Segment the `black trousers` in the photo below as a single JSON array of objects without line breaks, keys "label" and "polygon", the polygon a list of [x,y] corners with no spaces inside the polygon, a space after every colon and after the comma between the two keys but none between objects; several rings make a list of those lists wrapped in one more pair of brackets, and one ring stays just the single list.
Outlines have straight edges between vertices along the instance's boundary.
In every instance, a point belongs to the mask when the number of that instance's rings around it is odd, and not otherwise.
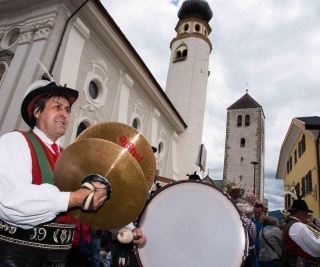
[{"label": "black trousers", "polygon": [[0,266],[3,267],[64,267],[68,252],[67,250],[62,251],[58,250],[49,250],[30,247],[19,245],[12,244],[4,242],[0,242]]}]

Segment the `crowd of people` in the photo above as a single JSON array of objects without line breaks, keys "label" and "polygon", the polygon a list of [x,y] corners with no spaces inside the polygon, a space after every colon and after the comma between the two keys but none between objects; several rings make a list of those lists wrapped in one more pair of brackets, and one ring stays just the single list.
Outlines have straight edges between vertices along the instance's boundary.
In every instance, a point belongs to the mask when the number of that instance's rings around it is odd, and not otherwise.
[{"label": "crowd of people", "polygon": [[316,234],[308,226],[308,220],[313,211],[309,209],[307,204],[301,197],[297,197],[288,211],[289,215],[283,227],[280,227],[279,220],[271,216],[267,216],[265,207],[260,201],[256,199],[254,194],[247,194],[241,197],[241,189],[237,186],[233,186],[230,191],[229,195],[231,199],[235,204],[238,210],[244,226],[248,239],[248,249],[246,258],[244,264],[247,267],[287,267],[291,266],[298,267],[315,267],[320,266],[320,240]]},{"label": "crowd of people", "polygon": [[[53,183],[53,171],[55,162],[62,150],[59,139],[63,136],[68,127],[72,106],[79,94],[76,90],[61,86],[53,82],[41,81],[34,84],[28,90],[21,107],[21,116],[32,130],[27,132],[15,131],[0,136],[0,150],[2,154],[0,165],[0,267],[19,267],[30,266],[34,267],[103,266],[138,266],[134,252],[134,246],[142,246],[146,244],[146,238],[140,229],[131,224],[125,226],[133,232],[134,241],[127,244],[121,244],[109,229],[92,229],[88,226],[77,221],[66,212],[71,208],[81,208],[88,199],[88,195],[92,193],[92,189],[80,186],[75,192],[61,192]],[[240,189],[235,187],[230,190],[230,197],[238,209],[248,236],[248,250],[245,266],[255,266],[265,267],[288,266],[311,267],[320,266],[319,260],[320,254],[320,241],[306,225],[308,217],[311,212],[303,199],[294,200],[292,206],[289,210],[290,218],[281,232],[277,218],[264,215],[264,207],[262,203],[256,200],[254,194],[249,194],[240,199]],[[107,190],[102,190],[107,186],[99,182],[91,181],[94,193],[89,205],[89,211],[95,212],[107,199]],[[83,240],[90,245],[90,254],[83,254],[80,249]]]}]

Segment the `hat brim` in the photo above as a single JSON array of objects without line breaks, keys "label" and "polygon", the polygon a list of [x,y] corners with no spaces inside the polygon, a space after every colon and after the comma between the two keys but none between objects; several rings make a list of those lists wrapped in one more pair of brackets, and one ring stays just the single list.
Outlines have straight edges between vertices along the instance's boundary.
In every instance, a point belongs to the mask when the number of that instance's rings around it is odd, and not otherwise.
[{"label": "hat brim", "polygon": [[290,212],[302,211],[306,211],[310,213],[313,213],[313,211],[308,209],[303,209],[291,208],[287,210]]},{"label": "hat brim", "polygon": [[31,127],[33,126],[32,123],[32,108],[35,102],[41,97],[45,95],[52,94],[58,94],[65,95],[68,99],[72,107],[73,103],[77,100],[79,92],[75,90],[70,88],[54,85],[56,86],[46,86],[40,87],[34,90],[27,94],[22,103],[21,108],[21,114],[24,121]]}]

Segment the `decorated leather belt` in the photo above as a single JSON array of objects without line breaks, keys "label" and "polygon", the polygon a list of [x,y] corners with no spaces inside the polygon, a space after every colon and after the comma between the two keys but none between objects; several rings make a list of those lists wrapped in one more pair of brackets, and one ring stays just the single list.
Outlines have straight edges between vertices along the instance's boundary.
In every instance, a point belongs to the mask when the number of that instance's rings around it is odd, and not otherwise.
[{"label": "decorated leather belt", "polygon": [[69,250],[72,245],[73,235],[74,237],[75,224],[71,223],[56,223],[54,222],[37,226],[37,227],[30,229],[24,229],[10,225],[1,220],[0,221],[0,241],[26,246],[50,250]]}]

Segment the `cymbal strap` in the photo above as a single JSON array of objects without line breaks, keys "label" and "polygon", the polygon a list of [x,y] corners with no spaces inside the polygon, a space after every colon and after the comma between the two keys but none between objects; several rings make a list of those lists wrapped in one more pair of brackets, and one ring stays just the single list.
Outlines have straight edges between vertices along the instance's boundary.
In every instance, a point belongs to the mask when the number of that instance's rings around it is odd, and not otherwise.
[{"label": "cymbal strap", "polygon": [[85,211],[92,210],[93,204],[94,191],[92,191],[92,192],[88,194],[88,196],[84,199],[81,209],[81,211]]}]

